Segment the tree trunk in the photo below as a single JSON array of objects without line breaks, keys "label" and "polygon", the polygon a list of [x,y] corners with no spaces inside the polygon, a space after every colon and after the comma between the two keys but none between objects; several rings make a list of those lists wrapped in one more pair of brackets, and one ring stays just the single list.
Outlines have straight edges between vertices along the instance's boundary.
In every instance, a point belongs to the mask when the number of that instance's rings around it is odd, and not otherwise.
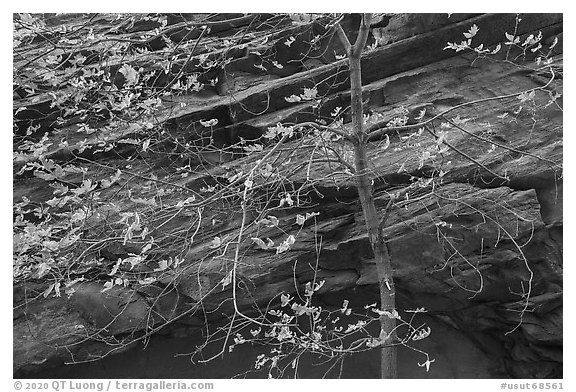
[{"label": "tree trunk", "polygon": [[[381,309],[391,312],[395,310],[395,290],[391,262],[385,240],[379,226],[379,216],[374,201],[370,179],[367,171],[366,148],[363,143],[355,147],[356,183],[369,237],[376,263],[379,283]],[[386,340],[387,345],[381,346],[381,378],[397,378],[397,360],[395,343],[397,339],[395,330],[396,324],[396,319],[383,315],[380,316],[381,338],[389,334]]]},{"label": "tree trunk", "polygon": [[[359,36],[355,44],[348,53],[350,70],[351,86],[351,104],[353,128],[355,139],[354,147],[355,161],[355,180],[371,246],[373,250],[376,263],[379,283],[381,305],[381,309],[391,312],[395,310],[395,292],[391,262],[385,240],[381,230],[379,216],[374,201],[366,151],[367,137],[364,129],[363,114],[361,72],[361,53],[366,41],[370,17],[365,17],[361,23]],[[381,346],[381,378],[397,378],[397,357],[395,344],[397,340],[395,331],[396,319],[382,315],[380,317],[381,331],[380,338],[387,337],[386,343]],[[365,29],[363,37],[362,29]]]}]

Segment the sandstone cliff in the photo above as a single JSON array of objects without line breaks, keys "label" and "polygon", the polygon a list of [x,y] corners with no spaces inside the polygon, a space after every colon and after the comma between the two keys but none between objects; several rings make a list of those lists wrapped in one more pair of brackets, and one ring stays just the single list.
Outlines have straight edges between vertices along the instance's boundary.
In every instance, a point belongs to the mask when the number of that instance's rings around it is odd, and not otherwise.
[{"label": "sandstone cliff", "polygon": [[[263,14],[202,16],[198,15],[137,15],[116,20],[111,15],[44,15],[42,28],[53,35],[25,34],[14,50],[14,203],[27,199],[15,213],[14,374],[65,361],[82,360],[123,348],[127,342],[166,325],[200,326],[232,314],[229,255],[213,241],[234,241],[242,216],[235,193],[219,190],[262,157],[236,146],[258,145],[270,127],[332,118],[330,114],[349,105],[349,84],[341,46],[320,21],[306,23],[284,15]],[[436,127],[451,147],[440,151],[438,140],[415,129],[373,141],[369,152],[377,205],[384,209],[391,193],[412,192],[394,208],[385,229],[401,305],[427,308],[430,315],[462,332],[494,361],[495,374],[505,377],[562,377],[562,16],[549,14],[508,15],[501,14],[431,15],[387,15],[368,44],[383,39],[363,56],[363,90],[370,112],[387,119],[426,102],[428,115],[462,104],[451,116],[460,118],[462,126]],[[258,190],[257,197],[277,203],[288,194],[302,202],[274,210],[278,225],[251,225],[244,238],[259,237],[280,244],[288,233],[298,233],[290,251],[281,254],[246,243],[237,272],[242,285],[239,306],[248,313],[284,292],[291,293],[314,277],[326,281],[318,294],[328,305],[334,292],[378,283],[353,179],[341,168],[313,158],[311,147],[295,134],[277,154],[274,166],[283,178]],[[523,38],[542,32],[546,46],[560,38],[550,55],[554,62],[554,81],[549,71],[445,49],[446,42],[460,42],[472,24],[480,27],[476,39],[487,47],[506,40],[506,32]],[[138,103],[143,112],[127,121],[122,116],[123,102],[103,103],[103,96],[131,88],[135,76],[130,69],[145,78],[154,112],[149,116],[144,103]],[[75,243],[67,248],[61,243],[68,226],[23,249],[32,229],[76,216]],[[84,25],[96,38],[78,49],[71,43],[46,55],[53,39],[75,39],[71,31]],[[45,58],[43,65],[61,80],[56,85],[30,62],[33,57]],[[99,192],[81,217],[75,198]],[[542,86],[548,91],[524,102],[516,95]],[[313,88],[318,99],[289,102],[286,97],[298,96]],[[49,203],[57,193],[71,195],[68,204]],[[296,215],[320,213],[300,227]],[[134,90],[129,100],[144,102],[144,91]],[[119,56],[109,42],[126,42]],[[344,20],[347,32],[354,32],[354,17]],[[50,205],[51,212],[34,214],[33,208]],[[55,289],[43,295],[54,282],[61,282],[61,296]],[[119,278],[122,282],[102,292],[105,283]],[[149,235],[132,223],[140,218]],[[55,251],[47,241],[57,242],[62,246]],[[256,208],[249,221],[261,219]],[[103,85],[91,90],[90,80]],[[507,100],[486,99],[509,95]]]}]

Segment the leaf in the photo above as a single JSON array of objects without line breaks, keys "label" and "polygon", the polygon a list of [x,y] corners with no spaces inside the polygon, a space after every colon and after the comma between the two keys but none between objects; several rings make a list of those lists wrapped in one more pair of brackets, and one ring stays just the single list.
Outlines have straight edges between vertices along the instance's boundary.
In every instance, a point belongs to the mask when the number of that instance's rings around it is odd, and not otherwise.
[{"label": "leaf", "polygon": [[180,208],[191,203],[195,201],[195,196],[192,196],[184,200],[179,201],[175,206],[176,208]]},{"label": "leaf", "polygon": [[39,264],[37,268],[37,278],[40,279],[44,277],[51,269],[51,267],[48,263],[44,262],[43,262]]},{"label": "leaf", "polygon": [[372,311],[380,315],[380,316],[384,315],[391,319],[396,319],[400,320],[401,318],[396,309],[391,310],[393,311],[382,310],[374,308]]},{"label": "leaf", "polygon": [[383,329],[381,329],[380,332],[378,339],[383,342],[386,342],[390,335]]},{"label": "leaf", "polygon": [[148,285],[155,282],[157,279],[153,277],[148,277],[142,280],[138,280],[138,283],[142,285]]},{"label": "leaf", "polygon": [[300,316],[304,314],[311,314],[313,309],[304,305],[301,305],[297,303],[293,303],[291,306],[291,308],[297,316]]},{"label": "leaf", "polygon": [[281,294],[281,306],[284,307],[288,305],[288,303],[293,299],[289,296],[291,295]]},{"label": "leaf", "polygon": [[149,251],[152,247],[152,245],[154,242],[155,241],[151,241],[145,245],[142,249],[143,250],[139,252],[141,253],[145,253]]},{"label": "leaf", "polygon": [[81,186],[77,188],[72,190],[72,194],[73,193],[78,196],[82,195],[91,191],[95,189],[97,185],[96,183],[92,185],[92,181],[89,179],[87,179],[82,182]]},{"label": "leaf", "polygon": [[305,285],[305,295],[306,297],[310,297],[312,296],[314,292],[312,288],[311,282],[307,282]]},{"label": "leaf", "polygon": [[289,96],[291,97],[286,97],[284,98],[287,102],[292,103],[300,102],[302,100],[301,97],[294,95]]},{"label": "leaf", "polygon": [[231,271],[221,280],[222,286],[222,291],[224,291],[226,287],[227,286],[231,284],[232,280],[232,271]]},{"label": "leaf", "polygon": [[67,295],[68,299],[70,299],[72,295],[76,292],[75,288],[71,287],[65,289],[65,294]]},{"label": "leaf", "polygon": [[218,124],[218,119],[212,119],[208,120],[199,120],[200,124],[205,127],[210,127],[214,126]]},{"label": "leaf", "polygon": [[299,214],[298,214],[296,218],[296,224],[301,225],[303,225],[305,221],[305,217]]},{"label": "leaf", "polygon": [[421,329],[412,336],[412,340],[415,341],[421,340],[429,336],[431,332],[431,328],[430,327],[426,327]]},{"label": "leaf", "polygon": [[60,297],[61,295],[60,288],[61,284],[60,282],[56,282],[54,285],[55,297]]},{"label": "leaf", "polygon": [[426,108],[422,108],[424,109],[419,110],[419,114],[415,117],[414,118],[415,121],[418,122],[423,119],[426,113]]},{"label": "leaf", "polygon": [[273,173],[274,169],[272,165],[268,163],[266,163],[260,170],[260,175],[264,177],[270,177]]},{"label": "leaf", "polygon": [[169,265],[167,260],[161,260],[158,262],[159,266],[159,267],[154,269],[154,272],[159,272],[163,271],[167,269]]},{"label": "leaf", "polygon": [[372,338],[366,342],[366,346],[372,348],[378,347],[379,346],[385,343],[379,339],[376,339]]},{"label": "leaf", "polygon": [[144,141],[142,145],[143,152],[146,152],[150,144],[151,139],[148,139]]},{"label": "leaf", "polygon": [[42,243],[43,247],[49,251],[55,252],[58,251],[59,247],[59,242],[50,240],[47,240]]},{"label": "leaf", "polygon": [[126,79],[127,84],[131,85],[135,85],[138,81],[139,75],[137,71],[131,66],[128,64],[124,64],[119,70],[119,72],[123,74]]},{"label": "leaf", "polygon": [[118,258],[117,262],[116,262],[111,271],[108,275],[111,276],[115,275],[117,272],[122,261],[122,259],[120,258]]},{"label": "leaf", "polygon": [[469,39],[475,36],[479,30],[478,26],[475,23],[469,30],[467,33],[463,33],[465,37]]},{"label": "leaf", "polygon": [[345,313],[347,311],[349,302],[346,298],[343,302],[342,308],[339,310],[343,313]]},{"label": "leaf", "polygon": [[273,227],[273,225],[269,219],[263,218],[256,223],[259,225],[266,225],[268,227]]},{"label": "leaf", "polygon": [[65,287],[68,288],[79,282],[85,281],[87,279],[83,276],[72,280],[65,283]]},{"label": "leaf", "polygon": [[420,364],[419,362],[418,365],[420,367],[426,367],[426,370],[428,373],[431,362],[432,363],[435,362],[435,359],[429,360],[431,359],[427,359],[424,363]]},{"label": "leaf", "polygon": [[259,238],[251,238],[252,241],[261,249],[266,250],[270,248],[270,246],[264,242],[264,241]]},{"label": "leaf", "polygon": [[286,127],[281,124],[282,123],[277,123],[275,127],[269,127],[267,133],[265,137],[270,139],[277,136],[283,136],[292,137],[294,132],[294,127],[292,126]]},{"label": "leaf", "polygon": [[46,298],[47,298],[50,293],[51,293],[54,288],[55,284],[53,282],[43,293],[43,297]]},{"label": "leaf", "polygon": [[390,139],[388,134],[385,135],[386,139],[382,147],[381,146],[382,150],[385,150],[389,148],[390,144]]},{"label": "leaf", "polygon": [[220,247],[222,243],[222,241],[220,237],[218,236],[216,236],[209,245],[210,249],[215,249]]},{"label": "leaf", "polygon": [[109,290],[114,286],[114,282],[112,280],[105,283],[104,282],[103,289],[99,292],[104,292]]},{"label": "leaf", "polygon": [[[145,260],[147,256],[143,255],[137,255],[130,253],[130,256],[122,260],[123,263],[128,263],[130,264],[130,268],[132,269],[137,265],[141,263]],[[151,247],[152,243],[148,243],[150,244],[146,245]]]},{"label": "leaf", "polygon": [[553,41],[553,42],[549,47],[549,49],[553,49],[558,43],[559,41],[557,36],[556,36]]},{"label": "leaf", "polygon": [[522,102],[520,103],[534,99],[535,95],[535,91],[533,90],[528,93],[527,92],[523,92],[517,96],[517,100],[518,99]]},{"label": "leaf", "polygon": [[268,215],[268,219],[269,218],[272,225],[274,226],[278,226],[279,224],[279,219],[277,217],[270,215]]},{"label": "leaf", "polygon": [[[471,120],[471,118],[461,118],[460,115],[457,115],[451,120],[455,123],[459,125],[465,124]],[[447,128],[451,127],[450,126],[449,123]]]},{"label": "leaf", "polygon": [[306,213],[305,219],[308,220],[308,219],[314,217],[314,216],[318,216],[321,214],[318,212],[314,212],[310,213]]},{"label": "leaf", "polygon": [[304,93],[302,94],[300,94],[301,99],[307,101],[308,101],[312,100],[316,98],[318,92],[316,87],[312,87],[314,88],[304,88]]},{"label": "leaf", "polygon": [[[276,337],[278,341],[281,341],[286,340],[292,337],[293,335],[292,331],[286,326],[282,326],[279,333],[278,333],[277,337]],[[269,376],[271,376],[270,373]]]},{"label": "leaf", "polygon": [[264,65],[260,64],[254,64],[254,67],[259,69],[265,72],[267,71],[267,69]]},{"label": "leaf", "polygon": [[53,188],[55,188],[54,189],[53,193],[57,196],[64,196],[67,192],[68,194],[68,187],[63,185],[58,182],[55,182],[49,185]]},{"label": "leaf", "polygon": [[293,235],[289,235],[276,249],[276,254],[280,254],[285,252],[289,250],[291,245],[295,244],[295,238]]},{"label": "leaf", "polygon": [[118,169],[116,173],[109,179],[105,179],[101,180],[101,184],[102,188],[108,188],[113,184],[118,181],[122,173],[121,170]]},{"label": "leaf", "polygon": [[446,139],[446,133],[444,132],[438,132],[439,136],[436,142],[436,144],[438,147],[443,144],[445,139]]},{"label": "leaf", "polygon": [[263,145],[261,144],[255,144],[251,145],[248,145],[243,147],[244,150],[249,153],[263,151]]},{"label": "leaf", "polygon": [[344,333],[347,333],[352,332],[358,330],[362,328],[366,325],[366,321],[360,320],[355,324],[348,324],[347,328]]},{"label": "leaf", "polygon": [[294,203],[289,193],[286,193],[284,197],[280,200],[280,202],[279,206],[282,207],[286,204],[290,205],[288,206],[293,206]]},{"label": "leaf", "polygon": [[283,43],[288,47],[290,47],[291,46],[293,42],[295,42],[296,39],[292,36],[291,36]]}]

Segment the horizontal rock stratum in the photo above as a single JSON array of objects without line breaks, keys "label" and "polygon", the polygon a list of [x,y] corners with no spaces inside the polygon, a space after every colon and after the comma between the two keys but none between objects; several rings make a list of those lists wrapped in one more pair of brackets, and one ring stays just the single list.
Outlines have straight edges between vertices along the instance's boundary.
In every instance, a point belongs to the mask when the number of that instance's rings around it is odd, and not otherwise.
[{"label": "horizontal rock stratum", "polygon": [[[327,31],[324,19],[306,22],[284,14],[221,14],[206,22],[206,14],[124,15],[61,14],[14,19],[21,30],[14,51],[14,305],[13,318],[14,375],[26,375],[40,367],[85,360],[126,349],[134,341],[176,324],[196,327],[231,316],[234,311],[229,280],[239,227],[244,223],[241,262],[237,264],[238,307],[248,314],[315,279],[326,281],[317,294],[328,302],[332,292],[377,284],[375,267],[352,174],[336,161],[335,152],[346,158],[346,145],[333,137],[328,148],[299,128],[257,171],[251,211],[242,214],[240,187],[246,175],[270,149],[269,128],[309,122],[326,123],[341,114],[344,130],[350,124],[348,67],[337,38]],[[369,158],[377,207],[384,210],[392,193],[400,196],[384,230],[394,269],[396,285],[403,305],[428,308],[429,314],[463,332],[494,361],[494,376],[526,378],[562,377],[563,213],[562,14],[511,15],[507,14],[389,14],[373,32],[362,58],[364,107],[374,118],[389,120],[408,112],[429,117],[458,106],[427,128],[383,133],[369,144]],[[518,45],[506,45],[493,57],[445,49],[447,42],[460,43],[473,24],[480,28],[473,40],[492,50],[510,34],[520,37]],[[521,52],[523,41],[540,33],[550,64],[535,67],[536,51]],[[85,22],[95,38],[85,40],[63,33]],[[288,251],[278,254],[275,248],[291,234],[295,240]],[[354,15],[343,20],[346,32],[354,34]],[[274,247],[257,246],[251,237],[274,242]],[[53,39],[67,40],[51,51]],[[301,225],[298,216],[312,216]]]}]

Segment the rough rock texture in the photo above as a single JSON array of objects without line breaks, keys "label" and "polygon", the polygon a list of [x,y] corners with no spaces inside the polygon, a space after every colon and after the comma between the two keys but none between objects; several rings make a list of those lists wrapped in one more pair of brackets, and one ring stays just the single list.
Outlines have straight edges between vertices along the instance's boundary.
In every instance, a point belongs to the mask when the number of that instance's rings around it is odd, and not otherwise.
[{"label": "rough rock texture", "polygon": [[[398,202],[385,229],[401,302],[408,307],[426,307],[433,317],[462,333],[494,362],[494,377],[562,377],[562,110],[562,97],[544,108],[550,96],[542,93],[520,111],[517,93],[544,86],[550,78],[546,73],[443,49],[447,42],[458,42],[473,23],[481,27],[476,41],[492,46],[515,28],[515,15],[454,15],[449,19],[444,15],[395,15],[373,35],[384,38],[383,45],[363,55],[363,82],[369,110],[391,120],[399,108],[428,103],[432,114],[463,103],[509,94],[509,99],[466,105],[449,114],[464,119],[460,127],[435,125],[435,130],[454,148],[439,151],[437,139],[426,132],[410,131],[389,135],[390,146],[386,149],[384,138],[371,144],[369,154],[377,206],[384,210],[390,193],[417,188],[408,200]],[[44,284],[31,279],[14,285],[14,374],[61,360],[83,359],[124,348],[123,342],[152,330],[167,320],[191,326],[201,326],[205,315],[212,321],[232,313],[231,286],[224,283],[231,270],[232,249],[225,251],[212,245],[216,235],[225,243],[235,239],[242,217],[239,209],[225,210],[226,198],[204,210],[200,222],[195,207],[149,216],[160,232],[186,234],[187,242],[165,240],[168,252],[153,255],[136,270],[123,269],[131,284],[102,292],[102,285],[116,260],[139,252],[145,243],[112,238],[90,251],[98,263],[85,265],[90,281],[74,283],[71,296],[43,298]],[[201,75],[205,80],[220,76],[214,90],[166,98],[156,119],[171,136],[195,143],[206,135],[198,121],[215,118],[220,121],[208,136],[224,147],[242,139],[256,139],[278,122],[295,123],[329,117],[336,107],[346,108],[349,95],[345,60],[335,60],[342,47],[333,36],[320,43],[324,56],[314,56],[315,62],[300,61],[309,41],[323,26],[296,25],[277,15],[226,15],[215,22],[206,45],[211,57],[230,56],[232,62]],[[291,293],[314,278],[327,281],[318,293],[327,304],[335,291],[377,284],[375,267],[352,177],[328,164],[309,160],[311,150],[301,147],[299,138],[286,143],[296,151],[281,169],[296,168],[285,191],[310,183],[303,208],[286,208],[275,211],[279,226],[250,225],[243,238],[270,238],[277,245],[290,233],[298,234],[290,251],[280,255],[247,242],[236,274],[240,284],[238,306],[249,314],[255,304],[264,305],[283,292]],[[184,177],[176,170],[183,162],[149,150],[135,154],[139,146],[121,141],[134,138],[138,127],[88,135],[70,132],[76,125],[54,128],[51,122],[60,115],[50,104],[52,97],[44,93],[26,97],[23,92],[14,102],[17,133],[37,124],[56,142],[67,134],[68,146],[50,145],[47,156],[61,163],[80,155],[95,182],[126,166],[125,157],[131,157],[132,195],[118,202],[119,210],[99,211],[118,216],[119,211],[147,210],[145,202],[155,191],[153,177],[180,187],[163,202],[178,200],[250,167],[258,157],[243,157],[237,151],[217,153],[200,147],[198,154],[184,161],[199,169]],[[45,203],[53,193],[40,176],[16,175],[24,163],[15,161],[14,200],[26,196],[35,203]],[[524,15],[516,34],[543,33],[548,43],[555,36],[562,37],[561,15]],[[266,40],[249,49],[223,53],[209,38],[229,37],[250,23]],[[169,39],[178,42],[199,38],[184,28],[195,16],[171,15]],[[323,100],[292,104],[283,99],[315,85]],[[158,40],[149,42],[152,57],[124,59],[149,70],[165,44]],[[113,153],[88,151],[78,154],[77,141],[96,145],[104,140],[118,144]],[[150,20],[124,27],[124,34],[157,28]],[[195,63],[181,61],[168,75],[194,71]],[[179,255],[181,262],[166,269],[159,268],[159,260]],[[297,214],[320,212],[301,227],[295,223]],[[119,184],[101,192],[101,197],[112,197],[123,190]],[[561,71],[549,90],[562,94]],[[554,50],[554,61],[562,70],[561,42]],[[83,177],[76,172],[65,176],[69,183],[81,184]],[[137,283],[143,277],[155,277],[154,285]],[[291,36],[296,37],[295,47],[282,44]],[[158,89],[168,82],[160,77],[154,80]],[[288,65],[281,70],[273,66],[272,60]],[[94,217],[92,232],[103,223]],[[116,71],[118,85],[126,83]],[[321,252],[315,251],[321,237]],[[261,63],[266,71],[253,67]]]}]

